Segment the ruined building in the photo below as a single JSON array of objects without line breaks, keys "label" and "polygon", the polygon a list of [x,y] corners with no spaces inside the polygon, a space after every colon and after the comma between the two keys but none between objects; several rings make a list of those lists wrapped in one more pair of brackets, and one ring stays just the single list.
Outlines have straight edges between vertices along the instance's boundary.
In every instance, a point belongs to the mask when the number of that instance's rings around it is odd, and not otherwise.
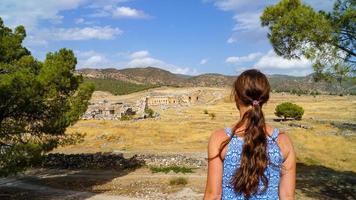
[{"label": "ruined building", "polygon": [[157,94],[150,94],[152,95],[146,97],[146,101],[148,106],[152,106],[169,105],[188,105],[193,104],[199,101],[200,90],[195,92],[182,94],[167,95]]},{"label": "ruined building", "polygon": [[117,120],[121,118],[122,116],[127,115],[134,115],[143,114],[144,112],[145,107],[141,108],[137,105],[131,105],[125,104],[121,102],[110,102],[103,100],[105,101],[90,104],[88,107],[87,111],[85,113],[82,117],[82,119],[96,119],[113,120]]},{"label": "ruined building", "polygon": [[95,119],[112,120],[116,120],[120,119],[123,115],[134,115],[140,118],[144,118],[145,114],[145,109],[150,107],[161,106],[169,107],[170,106],[180,106],[184,105],[188,106],[195,103],[199,102],[199,96],[201,91],[199,90],[191,93],[175,94],[174,95],[170,94],[152,93],[148,96],[143,97],[136,101],[136,104],[131,104],[125,103],[118,101],[111,101],[104,100],[93,103],[93,102],[89,105],[87,110],[81,119]]}]

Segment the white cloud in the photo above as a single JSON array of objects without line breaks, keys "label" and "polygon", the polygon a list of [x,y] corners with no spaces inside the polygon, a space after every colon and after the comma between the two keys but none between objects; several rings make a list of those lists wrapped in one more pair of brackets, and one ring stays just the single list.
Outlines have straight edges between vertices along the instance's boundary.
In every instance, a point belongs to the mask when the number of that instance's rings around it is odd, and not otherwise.
[{"label": "white cloud", "polygon": [[260,22],[260,17],[262,13],[258,12],[248,12],[246,13],[241,13],[234,15],[233,19],[235,20],[236,24],[233,29],[235,31],[243,30],[241,31],[257,30],[262,29]]},{"label": "white cloud", "polygon": [[146,50],[141,50],[143,51],[138,51],[131,53],[129,57],[131,60],[126,63],[124,67],[150,67],[148,66],[154,67],[158,67],[169,71],[173,73],[184,74],[197,74],[197,73],[196,69],[192,69],[188,67],[181,67],[171,64],[165,62],[165,61],[155,58],[151,57],[149,52]]},{"label": "white cloud", "polygon": [[137,58],[142,58],[147,57],[149,56],[149,52],[146,50],[141,50],[143,51],[132,52],[134,53],[130,54],[130,57],[134,59]]},{"label": "white cloud", "polygon": [[270,50],[270,51],[259,59],[254,66],[257,68],[262,69],[273,69],[290,70],[294,70],[305,69],[303,70],[310,68],[312,64],[309,60],[303,57],[304,58],[298,59],[286,59],[275,54],[274,50]]},{"label": "white cloud", "polygon": [[84,18],[78,18],[76,19],[75,20],[76,25],[77,24],[81,24],[85,22]]},{"label": "white cloud", "polygon": [[255,9],[267,4],[267,3],[271,3],[271,1],[265,2],[267,1],[259,0],[212,0],[212,1],[217,8],[224,11],[237,11]]},{"label": "white cloud", "polygon": [[127,68],[127,67],[131,68],[136,67],[156,67],[164,69],[169,71],[173,73],[182,74],[188,74],[193,75],[198,74],[197,69],[192,69],[188,67],[181,67],[171,64],[159,59],[151,57],[149,52],[146,50],[138,51],[130,53],[118,53],[114,55],[107,55],[92,50],[90,51],[74,51],[78,59],[78,63],[77,68],[103,68],[114,67],[121,68],[123,67]]},{"label": "white cloud", "polygon": [[150,15],[146,14],[144,11],[129,7],[123,6],[115,6],[108,4],[106,5],[104,5],[93,7],[97,9],[96,10],[95,13],[89,15],[92,17],[108,17],[110,16],[114,18],[120,18],[139,19],[145,19],[150,18]]},{"label": "white cloud", "polygon": [[[261,15],[264,8],[269,5],[276,4],[279,0],[271,0],[267,1],[261,0],[203,0],[203,2],[208,2],[212,3],[220,10],[224,11],[233,12],[234,16],[233,18],[236,23],[233,29],[232,35],[228,38],[227,43],[235,43],[241,40],[245,40],[258,41],[266,39],[267,30],[261,27],[260,22],[259,16]],[[331,11],[335,0],[303,0],[302,2],[310,5],[317,10],[322,10]]]},{"label": "white cloud", "polygon": [[263,55],[262,53],[258,52],[254,53],[253,53],[246,55],[248,56],[243,56],[237,57],[239,56],[234,56],[226,58],[225,62],[228,63],[236,64],[240,64],[242,63],[254,61]]},{"label": "white cloud", "polygon": [[254,12],[240,12],[239,13],[234,15],[232,19],[236,22],[232,30],[232,34],[228,40],[227,39],[227,43],[235,43],[241,40],[245,40],[258,41],[265,39],[266,39],[267,29],[262,27],[260,23],[260,19],[259,18],[261,14],[260,12]]},{"label": "white cloud", "polygon": [[335,2],[335,0],[304,0],[302,1],[310,5],[314,8],[318,10],[322,10],[331,11]]},{"label": "white cloud", "polygon": [[271,1],[253,0],[211,0],[217,8],[223,11],[228,11],[234,13],[233,19],[235,23],[234,27],[232,28],[232,32],[231,36],[227,39],[227,43],[231,44],[236,43],[242,40],[258,41],[266,39],[266,35],[267,31],[266,29],[261,27],[259,18],[262,12],[263,8],[269,4],[276,2],[275,0]]},{"label": "white cloud", "polygon": [[205,58],[200,61],[200,65],[205,65],[208,61],[209,60]]},{"label": "white cloud", "polygon": [[99,27],[101,26],[91,26],[93,27],[73,28],[63,28],[41,29],[34,29],[35,32],[37,32],[36,34],[27,36],[25,40],[25,45],[34,46],[46,46],[51,41],[68,41],[89,40],[93,39],[102,40],[109,40],[113,39],[122,34],[122,31],[118,28],[113,28],[109,26]]},{"label": "white cloud", "polygon": [[113,62],[106,57],[106,56],[95,51],[77,51],[75,52],[78,59],[78,68],[105,68],[113,66]]},{"label": "white cloud", "polygon": [[[114,17],[137,18],[146,18],[150,16],[140,10],[128,7],[116,6],[106,6],[109,5],[116,5],[123,2],[127,2],[124,0],[107,0],[103,1],[99,0],[45,0],[47,1],[39,0],[27,0],[23,1],[17,0],[1,0],[0,7],[0,16],[4,19],[7,26],[14,27],[20,25],[24,25],[28,29],[36,28],[41,20],[47,20],[53,23],[57,24],[61,22],[63,18],[63,16],[59,14],[61,11],[72,10],[90,4],[91,8],[95,8],[99,11],[104,11],[102,12]],[[86,6],[88,7],[83,8],[90,8],[90,6]]]},{"label": "white cloud", "polygon": [[47,37],[43,37],[38,35],[33,36],[35,35],[29,35],[25,38],[24,43],[25,44],[23,45],[32,47],[37,46],[47,46],[48,44],[48,42],[46,38]]},{"label": "white cloud", "polygon": [[228,38],[227,43],[232,44],[232,43],[236,43],[237,41],[237,39],[236,38],[231,36],[232,37]]},{"label": "white cloud", "polygon": [[150,57],[137,57],[139,58],[135,58],[128,62],[127,65],[129,67],[144,67],[153,66],[151,67],[158,66],[167,66],[164,62],[158,59],[157,59]]},{"label": "white cloud", "polygon": [[122,32],[119,28],[113,28],[109,26],[99,27],[101,26],[95,26],[91,27],[77,28],[73,28],[63,29],[65,28],[55,29],[50,32],[54,35],[51,36],[56,40],[86,40],[93,39],[108,40],[113,39],[117,36],[123,33]]},{"label": "white cloud", "polygon": [[[83,25],[87,25],[87,27],[72,27],[60,28],[58,26],[66,16],[62,16],[62,12],[71,10],[82,9],[90,13],[98,10],[102,10],[110,13],[108,14],[113,16],[115,8],[122,8],[117,10],[117,14],[121,11],[122,16],[125,15],[132,18],[149,17],[144,12],[136,9],[125,7],[126,9],[116,6],[119,4],[129,0],[106,0],[105,2],[100,0],[47,0],[44,2],[41,0],[28,0],[24,1],[14,0],[1,0],[0,7],[0,15],[4,20],[6,26],[14,27],[20,25],[24,25],[27,32],[27,36],[24,43],[30,48],[37,46],[47,46],[51,41],[58,40],[88,40],[93,39],[106,40],[113,39],[123,32],[118,28],[107,26],[92,26],[96,21],[88,21],[84,16],[73,20],[74,23]],[[50,22],[50,25],[42,26],[42,22]]]},{"label": "white cloud", "polygon": [[28,29],[35,28],[40,20],[48,20],[52,22],[57,23],[61,21],[63,16],[59,15],[59,12],[62,11],[74,9],[85,3],[86,0],[48,0],[44,2],[41,0],[28,0],[24,1],[10,0],[1,0],[0,7],[0,16],[4,17],[6,25],[13,27],[20,25],[24,25]]},{"label": "white cloud", "polygon": [[235,64],[237,72],[241,72],[247,69],[247,68],[240,65],[246,62],[254,62],[248,65],[261,70],[267,74],[286,74],[291,75],[304,76],[311,73],[312,69],[311,67],[312,63],[304,57],[300,59],[286,59],[275,54],[275,53],[272,49],[265,54],[258,52],[249,54],[245,56],[236,57],[238,56],[229,57],[224,61],[227,63]]},{"label": "white cloud", "polygon": [[91,25],[97,23],[94,21],[88,21],[87,19],[80,17],[81,18],[77,18],[74,20],[75,24],[80,24]]},{"label": "white cloud", "polygon": [[196,69],[192,70],[191,69],[187,67],[181,68],[179,67],[174,68],[176,69],[171,70],[172,73],[179,74],[189,74],[193,75],[197,74],[197,70]]},{"label": "white cloud", "polygon": [[118,18],[133,18],[137,19],[144,18],[148,18],[149,16],[145,13],[143,11],[128,7],[116,7],[118,8],[114,8],[111,12],[113,17]]}]

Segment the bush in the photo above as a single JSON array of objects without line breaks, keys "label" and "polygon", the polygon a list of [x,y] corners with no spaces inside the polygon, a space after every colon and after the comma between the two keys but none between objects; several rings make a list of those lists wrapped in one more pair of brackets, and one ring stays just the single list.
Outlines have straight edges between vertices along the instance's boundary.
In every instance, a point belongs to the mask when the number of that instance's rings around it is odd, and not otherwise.
[{"label": "bush", "polygon": [[206,108],[204,111],[204,114],[209,114],[208,110]]},{"label": "bush", "polygon": [[175,173],[184,173],[182,174],[189,173],[193,173],[193,168],[186,167],[182,166],[167,166],[163,167],[158,166],[154,167],[150,167],[151,172],[154,173],[159,173],[161,172],[166,173],[170,173],[168,172],[173,171]]},{"label": "bush", "polygon": [[133,116],[131,116],[133,115],[123,114],[120,119],[122,121],[126,121],[134,119],[133,118]]},{"label": "bush", "polygon": [[152,118],[154,116],[154,112],[153,109],[149,108],[146,108],[144,112],[148,115],[148,117]]},{"label": "bush", "polygon": [[295,104],[289,102],[285,102],[278,105],[275,110],[275,115],[279,117],[283,117],[284,119],[291,118],[298,120],[301,120],[304,113],[304,109],[301,107]]},{"label": "bush", "polygon": [[185,185],[189,182],[188,181],[186,178],[183,177],[179,177],[177,178],[172,178],[169,183],[171,185]]}]

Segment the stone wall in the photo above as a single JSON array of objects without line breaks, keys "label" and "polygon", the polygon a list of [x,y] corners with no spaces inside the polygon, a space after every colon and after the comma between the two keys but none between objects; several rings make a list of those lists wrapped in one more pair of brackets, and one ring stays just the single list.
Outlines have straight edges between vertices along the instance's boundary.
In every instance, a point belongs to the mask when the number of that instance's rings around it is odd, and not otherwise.
[{"label": "stone wall", "polygon": [[183,155],[176,154],[168,155],[143,154],[139,155],[134,155],[129,158],[125,158],[122,153],[105,153],[83,154],[64,154],[55,153],[51,154],[45,155],[41,163],[41,167],[48,168],[73,169],[123,169],[134,168],[146,165],[149,166],[181,166],[198,168],[201,167],[205,167],[207,163],[206,159],[202,158],[195,158]]},{"label": "stone wall", "polygon": [[181,94],[159,95],[151,95],[146,97],[146,101],[148,106],[170,105],[188,105],[193,104],[199,102],[199,98],[201,91],[199,90],[194,92]]}]

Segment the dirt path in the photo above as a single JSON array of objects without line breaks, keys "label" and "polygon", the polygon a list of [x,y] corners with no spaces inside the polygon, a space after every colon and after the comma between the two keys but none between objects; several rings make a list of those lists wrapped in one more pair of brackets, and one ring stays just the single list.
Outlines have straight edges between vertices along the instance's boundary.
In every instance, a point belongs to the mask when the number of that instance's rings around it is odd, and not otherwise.
[{"label": "dirt path", "polygon": [[[175,173],[172,171],[168,173],[153,173],[149,167],[145,166],[137,169],[114,170],[104,169],[100,170],[68,169],[34,169],[30,170],[23,175],[16,176],[16,177],[0,179],[0,200],[44,200],[50,199],[55,200],[59,199],[68,200],[109,200],[113,199],[124,200],[134,200],[138,199],[147,200],[195,200],[202,199],[206,180],[206,167],[194,168],[192,173]],[[296,198],[305,200],[314,199],[334,200],[343,199],[351,200],[356,199],[356,173],[349,171],[339,171],[319,165],[307,165],[302,163],[298,163]],[[184,179],[185,183],[176,184],[174,181]]]},{"label": "dirt path", "polygon": [[46,186],[29,183],[23,180],[19,179],[0,179],[0,190],[4,188],[10,188],[23,189],[27,191],[31,191],[35,192],[36,196],[29,196],[28,199],[40,198],[42,197],[37,195],[42,195],[45,197],[50,197],[51,200],[76,200],[80,199],[93,200],[138,200],[140,199],[122,196],[102,194],[97,194],[89,192],[84,192],[65,189],[59,189]]},{"label": "dirt path", "polygon": [[[157,187],[157,182],[167,179],[177,177],[177,174],[170,173],[166,174],[159,173],[157,174],[148,174],[146,170],[138,170],[138,172],[114,178],[118,174],[114,174],[110,171],[90,171],[72,172],[65,170],[45,170],[24,177],[12,178],[4,178],[0,179],[0,199],[8,200],[12,199],[21,200],[28,200],[26,199],[37,200],[47,199],[56,200],[130,200],[164,200],[168,199],[173,200],[193,200],[202,199],[203,194],[194,191],[188,187],[182,187],[178,190],[173,192],[166,192]],[[97,191],[93,192],[87,190],[87,188],[81,188],[82,182],[90,183],[95,180],[95,184],[91,185],[90,190],[95,187],[99,181],[98,187],[101,192]],[[4,192],[12,189],[17,193],[21,190],[24,194],[23,197],[12,196],[11,191],[8,197],[2,195]],[[128,191],[129,196],[119,194],[123,191],[127,191],[133,184],[138,189],[134,195]],[[205,178],[197,174],[188,174],[183,176],[192,180]],[[73,182],[73,187],[69,189],[67,184],[69,182]],[[119,183],[124,183],[124,186],[118,186]],[[140,192],[143,188],[144,192]]]}]

